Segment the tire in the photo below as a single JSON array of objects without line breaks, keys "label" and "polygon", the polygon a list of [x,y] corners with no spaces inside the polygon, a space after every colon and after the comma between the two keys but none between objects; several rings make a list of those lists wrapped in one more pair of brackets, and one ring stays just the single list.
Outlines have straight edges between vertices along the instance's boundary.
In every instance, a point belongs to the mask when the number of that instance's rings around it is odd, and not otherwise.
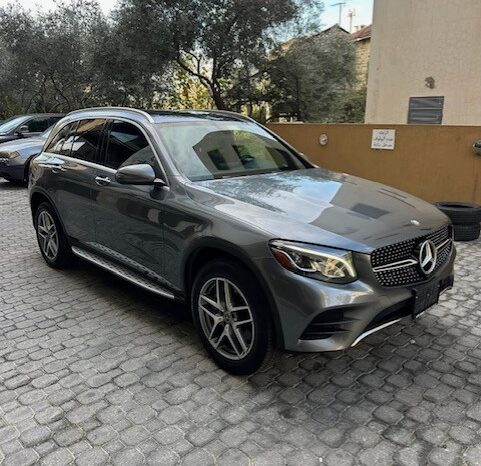
[{"label": "tire", "polygon": [[70,266],[74,261],[74,257],[67,237],[64,232],[61,224],[52,206],[49,203],[45,202],[40,204],[35,213],[34,219],[34,223],[37,234],[37,239],[41,253],[44,259],[49,266],[56,269],[61,269]]},{"label": "tire", "polygon": [[[267,301],[262,290],[252,275],[247,269],[232,261],[226,260],[215,260],[205,266],[198,274],[192,287],[191,300],[193,319],[203,345],[214,361],[223,369],[230,373],[238,375],[248,375],[267,367],[274,353],[273,328],[270,319]],[[228,300],[225,295],[230,296],[230,306],[225,304]],[[252,317],[252,324],[248,322]]]},{"label": "tire", "polygon": [[454,241],[471,241],[475,240],[479,238],[481,229],[481,225],[479,224],[458,225],[454,225]]},{"label": "tire", "polygon": [[433,204],[450,218],[454,225],[458,225],[479,224],[481,221],[481,206],[473,203],[455,202],[438,202]]}]

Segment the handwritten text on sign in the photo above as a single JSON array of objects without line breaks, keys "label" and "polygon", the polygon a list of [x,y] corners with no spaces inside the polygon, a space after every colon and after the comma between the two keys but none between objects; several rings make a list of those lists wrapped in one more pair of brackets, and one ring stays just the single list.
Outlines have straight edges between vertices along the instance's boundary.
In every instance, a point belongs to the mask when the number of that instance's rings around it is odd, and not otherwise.
[{"label": "handwritten text on sign", "polygon": [[375,149],[394,150],[395,146],[395,138],[396,130],[392,129],[373,129],[372,134],[372,139],[371,148]]}]

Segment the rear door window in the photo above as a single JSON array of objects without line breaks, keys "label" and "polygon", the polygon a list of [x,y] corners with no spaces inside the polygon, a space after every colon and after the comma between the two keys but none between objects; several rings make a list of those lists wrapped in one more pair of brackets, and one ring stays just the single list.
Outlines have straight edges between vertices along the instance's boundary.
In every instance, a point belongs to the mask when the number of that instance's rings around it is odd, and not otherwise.
[{"label": "rear door window", "polygon": [[81,160],[91,162],[98,162],[98,155],[101,147],[103,136],[103,131],[106,120],[104,119],[90,119],[79,121],[78,125],[72,134],[72,140],[71,157]]},{"label": "rear door window", "polygon": [[130,123],[121,121],[112,121],[109,128],[105,154],[104,165],[116,170],[121,167],[129,165],[140,164],[150,164],[156,171],[156,161],[154,152],[143,132],[136,126]]}]

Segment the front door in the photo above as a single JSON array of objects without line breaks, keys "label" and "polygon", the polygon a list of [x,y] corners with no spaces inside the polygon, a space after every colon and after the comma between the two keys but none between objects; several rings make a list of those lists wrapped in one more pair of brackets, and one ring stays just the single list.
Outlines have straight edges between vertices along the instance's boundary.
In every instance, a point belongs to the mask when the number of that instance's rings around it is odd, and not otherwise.
[{"label": "front door", "polygon": [[132,123],[121,121],[111,121],[108,126],[105,146],[100,167],[96,171],[93,181],[93,193],[96,229],[96,241],[98,250],[112,259],[118,261],[142,274],[163,283],[163,232],[158,188],[151,186],[121,185],[115,179],[115,171],[122,166],[145,163],[151,164],[158,175],[159,167],[152,147],[143,131]]}]

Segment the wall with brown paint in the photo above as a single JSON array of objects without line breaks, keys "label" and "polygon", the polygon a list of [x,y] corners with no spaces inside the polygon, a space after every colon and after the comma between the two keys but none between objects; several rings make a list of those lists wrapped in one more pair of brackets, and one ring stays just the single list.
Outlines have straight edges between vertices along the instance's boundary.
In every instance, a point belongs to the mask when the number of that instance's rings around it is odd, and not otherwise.
[{"label": "wall with brown paint", "polygon": [[[384,183],[413,194],[431,202],[440,200],[481,202],[481,156],[475,155],[472,149],[473,142],[481,139],[481,126],[381,125],[372,125],[289,123],[272,123],[269,127],[296,148],[307,155],[314,163],[336,171],[344,172]],[[371,149],[372,130],[386,128],[396,130],[395,150]],[[328,145],[322,146],[319,141],[320,134],[328,134]]]}]

